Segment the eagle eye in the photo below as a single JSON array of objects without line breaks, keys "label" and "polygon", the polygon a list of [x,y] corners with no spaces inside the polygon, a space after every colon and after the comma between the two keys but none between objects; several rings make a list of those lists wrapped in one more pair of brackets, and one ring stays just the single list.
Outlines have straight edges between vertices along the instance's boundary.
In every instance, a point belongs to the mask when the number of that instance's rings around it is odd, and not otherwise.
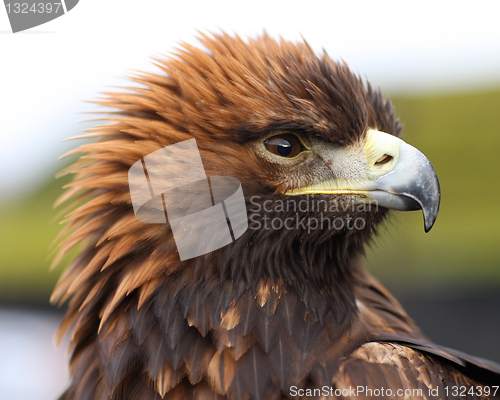
[{"label": "eagle eye", "polygon": [[306,149],[298,137],[293,134],[279,134],[274,136],[267,138],[263,143],[267,151],[275,155],[286,158],[291,158],[295,157]]}]

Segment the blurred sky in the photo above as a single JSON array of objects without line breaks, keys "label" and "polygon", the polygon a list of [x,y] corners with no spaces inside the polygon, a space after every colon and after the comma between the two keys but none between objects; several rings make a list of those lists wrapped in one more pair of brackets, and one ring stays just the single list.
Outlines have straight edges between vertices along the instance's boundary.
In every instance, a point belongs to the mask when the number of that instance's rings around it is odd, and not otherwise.
[{"label": "blurred sky", "polygon": [[499,0],[466,2],[448,1],[289,1],[168,1],[82,0],[68,14],[48,23],[24,32],[12,34],[5,9],[0,8],[0,201],[40,184],[40,180],[59,168],[54,162],[65,149],[75,147],[76,143],[62,144],[63,139],[76,135],[91,124],[78,124],[87,117],[80,112],[96,110],[94,106],[82,101],[93,99],[113,85],[128,85],[122,78],[133,70],[155,70],[148,59],[171,51],[180,40],[195,43],[196,30],[235,32],[242,36],[254,36],[265,29],[272,35],[300,41],[301,34],[318,52],[323,48],[335,59],[343,58],[352,68],[387,93],[412,93],[474,90],[500,86],[500,4]]}]

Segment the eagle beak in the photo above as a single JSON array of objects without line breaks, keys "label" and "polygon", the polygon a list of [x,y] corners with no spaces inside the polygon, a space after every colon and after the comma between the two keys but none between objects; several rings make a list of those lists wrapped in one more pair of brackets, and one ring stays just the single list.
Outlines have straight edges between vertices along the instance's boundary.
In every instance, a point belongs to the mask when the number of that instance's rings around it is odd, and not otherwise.
[{"label": "eagle beak", "polygon": [[[362,202],[373,203],[384,208],[404,211],[423,210],[425,233],[431,229],[437,217],[440,201],[440,188],[437,176],[430,162],[420,151],[394,136],[383,132],[371,129],[367,132],[365,140],[361,148],[344,150],[334,149],[323,150],[319,155],[329,164],[336,178],[312,184],[312,185],[291,190],[286,195],[321,194],[358,194]],[[345,171],[349,171],[350,176],[343,176]]]},{"label": "eagle beak", "polygon": [[368,170],[372,172],[370,181],[366,182],[367,196],[376,201],[379,206],[394,210],[409,211],[421,209],[423,213],[425,232],[429,231],[433,226],[438,214],[440,202],[440,187],[438,179],[432,164],[419,150],[396,137],[380,131],[370,130],[367,134],[365,145],[365,152]]}]

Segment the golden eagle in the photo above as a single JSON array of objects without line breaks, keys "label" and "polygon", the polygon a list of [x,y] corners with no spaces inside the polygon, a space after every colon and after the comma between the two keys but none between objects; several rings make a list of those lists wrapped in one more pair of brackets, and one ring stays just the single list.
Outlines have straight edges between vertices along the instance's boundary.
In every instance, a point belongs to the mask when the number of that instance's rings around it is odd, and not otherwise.
[{"label": "golden eagle", "polygon": [[[295,398],[462,398],[499,398],[500,365],[433,344],[418,328],[394,298],[359,263],[366,243],[374,236],[390,210],[423,210],[426,231],[433,226],[439,207],[439,183],[430,162],[420,152],[398,138],[402,128],[388,99],[326,53],[318,55],[306,44],[271,39],[267,34],[248,40],[222,33],[200,37],[203,50],[184,43],[174,55],[156,62],[161,73],[139,73],[130,79],[137,84],[124,93],[109,93],[99,104],[115,109],[105,118],[108,122],[93,129],[85,137],[100,138],[71,152],[81,158],[64,172],[75,174],[60,202],[72,199],[58,259],[77,246],[80,250],[59,281],[51,301],[70,304],[58,336],[71,332],[71,383],[61,400],[233,399],[244,400]],[[194,138],[207,176],[231,176],[240,181],[248,213],[248,228],[240,237],[220,249],[181,261],[170,223],[145,223],[135,216],[127,174],[132,166],[154,151]],[[177,167],[167,163],[164,174]]]}]

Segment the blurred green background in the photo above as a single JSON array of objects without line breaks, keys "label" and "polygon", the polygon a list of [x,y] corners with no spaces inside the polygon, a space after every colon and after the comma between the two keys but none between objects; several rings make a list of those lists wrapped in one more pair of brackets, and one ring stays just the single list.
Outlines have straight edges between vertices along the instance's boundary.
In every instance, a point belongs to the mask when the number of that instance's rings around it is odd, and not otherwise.
[{"label": "blurred green background", "polygon": [[[398,115],[405,126],[403,132],[405,140],[419,149],[430,159],[440,179],[442,194],[441,209],[435,225],[428,235],[424,233],[421,212],[406,213],[393,212],[380,236],[374,240],[367,252],[366,266],[393,291],[405,294],[414,292],[474,288],[480,290],[500,288],[500,237],[498,200],[500,196],[499,174],[500,124],[500,90],[485,92],[411,97],[393,96],[392,100]],[[49,273],[49,246],[61,228],[52,205],[62,191],[61,187],[68,181],[67,177],[55,181],[56,165],[53,170],[47,173],[47,180],[34,191],[0,206],[0,241],[2,248],[0,255],[0,300],[12,302],[46,301],[61,273],[61,267]]]}]

